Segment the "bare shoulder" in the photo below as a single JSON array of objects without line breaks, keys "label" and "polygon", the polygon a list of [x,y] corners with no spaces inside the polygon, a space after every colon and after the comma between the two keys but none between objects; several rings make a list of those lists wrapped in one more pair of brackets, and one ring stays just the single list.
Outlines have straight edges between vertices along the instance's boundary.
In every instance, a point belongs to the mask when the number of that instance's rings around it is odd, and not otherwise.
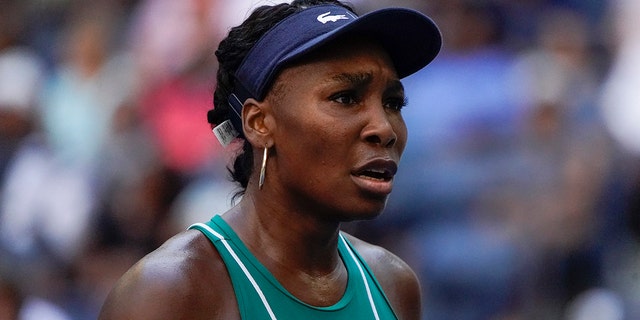
[{"label": "bare shoulder", "polygon": [[382,247],[374,245],[357,238],[350,235],[346,235],[348,239],[353,245],[372,270],[400,319],[420,319],[421,305],[421,293],[420,284],[417,276],[410,266],[396,255]]},{"label": "bare shoulder", "polygon": [[99,319],[103,320],[114,319],[226,319],[237,312],[233,289],[223,262],[212,244],[199,231],[189,230],[172,237],[160,247],[143,258],[124,274],[109,294],[103,306]]}]

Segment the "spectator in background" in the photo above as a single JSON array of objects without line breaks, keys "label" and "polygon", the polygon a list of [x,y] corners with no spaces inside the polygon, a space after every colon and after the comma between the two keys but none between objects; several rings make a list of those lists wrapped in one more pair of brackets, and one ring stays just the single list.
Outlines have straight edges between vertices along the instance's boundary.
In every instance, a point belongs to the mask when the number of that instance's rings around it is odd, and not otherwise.
[{"label": "spectator in background", "polygon": [[640,313],[640,281],[638,281],[638,270],[640,270],[640,240],[638,236],[640,229],[640,93],[637,86],[640,81],[640,33],[638,27],[638,16],[640,12],[640,2],[632,0],[612,0],[613,32],[610,38],[613,51],[613,64],[607,76],[601,98],[601,106],[607,130],[621,151],[617,162],[621,187],[617,198],[621,205],[616,208],[625,213],[626,230],[631,233],[618,233],[617,244],[609,254],[609,269],[607,274],[609,283],[622,297],[626,311],[637,318]]},{"label": "spectator in background", "polygon": [[54,157],[64,165],[79,167],[93,170],[111,133],[113,117],[120,106],[135,92],[136,86],[132,67],[124,56],[114,54],[113,42],[114,38],[115,9],[104,1],[75,6],[61,36],[63,44],[60,48],[61,59],[56,67],[43,92],[41,111],[44,134]]},{"label": "spectator in background", "polygon": [[220,0],[191,0],[183,1],[161,0],[146,0],[141,2],[134,15],[130,32],[131,48],[143,86],[138,102],[142,121],[158,148],[160,158],[164,165],[178,172],[187,178],[193,178],[208,171],[220,153],[219,148],[210,141],[210,131],[205,123],[198,122],[206,113],[211,103],[210,98],[215,82],[210,75],[215,72],[215,58],[212,53],[219,38],[219,22],[213,18],[220,15]]},{"label": "spectator in background", "polygon": [[640,154],[640,120],[640,90],[636,89],[640,78],[640,33],[637,26],[637,15],[640,11],[640,2],[631,0],[615,0],[613,7],[613,11],[615,18],[613,45],[615,49],[615,62],[608,77],[603,95],[602,106],[608,129],[616,140],[626,151],[637,155]]},{"label": "spectator in background", "polygon": [[44,75],[44,64],[34,51],[20,42],[25,27],[24,22],[21,18],[24,12],[24,4],[16,2],[8,2],[0,13],[0,181],[3,181],[5,171],[24,138],[33,130],[35,123],[37,98]]},{"label": "spectator in background", "polygon": [[528,295],[529,310],[541,318],[560,313],[572,301],[587,291],[596,289],[603,285],[603,244],[611,230],[606,225],[608,213],[604,201],[612,175],[613,150],[610,146],[597,105],[602,75],[597,34],[592,32],[587,15],[568,7],[548,7],[539,17],[535,43],[518,55],[515,70],[520,86],[519,95],[526,111],[523,121],[523,132],[519,145],[520,153],[517,159],[522,176],[513,186],[526,191],[519,201],[522,210],[512,216],[520,242],[530,258],[527,274],[529,286],[539,288]]},{"label": "spectator in background", "polygon": [[160,164],[181,177],[184,190],[180,191],[179,199],[171,211],[172,218],[179,225],[185,228],[193,222],[205,219],[212,210],[225,211],[230,207],[230,196],[234,186],[225,178],[223,173],[226,162],[220,147],[211,141],[211,131],[208,125],[201,121],[211,104],[211,93],[215,85],[215,79],[211,75],[215,73],[216,63],[213,51],[224,31],[222,27],[229,17],[239,16],[240,12],[229,11],[228,7],[247,6],[244,1],[224,2],[216,0],[189,0],[183,1],[161,0],[143,0],[134,12],[130,33],[130,45],[143,86],[136,102],[141,123],[155,146]]},{"label": "spectator in background", "polygon": [[5,171],[10,162],[24,140],[33,130],[36,123],[35,119],[37,115],[34,110],[36,106],[41,83],[44,75],[43,64],[36,54],[26,47],[10,46],[0,48],[0,181],[4,180]]}]

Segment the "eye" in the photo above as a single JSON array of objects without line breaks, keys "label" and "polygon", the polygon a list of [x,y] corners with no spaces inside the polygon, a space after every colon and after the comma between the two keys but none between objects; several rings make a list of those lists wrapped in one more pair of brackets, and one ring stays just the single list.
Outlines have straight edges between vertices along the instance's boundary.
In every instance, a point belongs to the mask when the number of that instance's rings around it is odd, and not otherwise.
[{"label": "eye", "polygon": [[385,100],[384,104],[385,108],[391,109],[396,111],[400,111],[401,109],[407,105],[408,101],[406,97],[392,97],[394,98],[389,98]]},{"label": "eye", "polygon": [[340,92],[335,94],[330,97],[330,101],[331,100],[340,104],[349,105],[357,104],[358,103],[358,99],[355,92],[349,91],[343,91],[345,92]]}]

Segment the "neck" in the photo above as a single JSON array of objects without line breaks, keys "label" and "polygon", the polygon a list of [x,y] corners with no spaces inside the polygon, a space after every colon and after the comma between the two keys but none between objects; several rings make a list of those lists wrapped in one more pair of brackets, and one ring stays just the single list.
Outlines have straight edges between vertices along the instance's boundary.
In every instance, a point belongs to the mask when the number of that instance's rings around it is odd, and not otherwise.
[{"label": "neck", "polygon": [[339,222],[323,220],[316,215],[280,206],[278,201],[270,201],[253,196],[256,193],[247,193],[239,204],[223,216],[255,256],[274,273],[277,269],[302,271],[308,275],[326,275],[332,273],[342,264],[337,251],[339,228]]},{"label": "neck", "polygon": [[277,197],[277,193],[272,190],[259,190],[250,187],[239,204],[223,216],[253,254],[289,292],[301,300],[312,305],[323,306],[333,305],[342,297],[346,289],[348,277],[347,270],[338,253],[339,229],[339,222],[321,218],[327,216],[326,213],[318,212],[300,205],[296,206]]}]

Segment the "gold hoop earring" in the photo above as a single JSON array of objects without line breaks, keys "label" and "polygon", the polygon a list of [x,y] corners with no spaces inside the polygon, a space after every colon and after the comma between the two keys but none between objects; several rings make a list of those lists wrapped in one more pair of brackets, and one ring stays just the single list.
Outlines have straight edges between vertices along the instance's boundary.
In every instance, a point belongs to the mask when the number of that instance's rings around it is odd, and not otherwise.
[{"label": "gold hoop earring", "polygon": [[260,172],[259,181],[259,190],[261,190],[264,184],[265,179],[266,165],[268,154],[268,148],[265,146],[263,154],[263,158]]}]

